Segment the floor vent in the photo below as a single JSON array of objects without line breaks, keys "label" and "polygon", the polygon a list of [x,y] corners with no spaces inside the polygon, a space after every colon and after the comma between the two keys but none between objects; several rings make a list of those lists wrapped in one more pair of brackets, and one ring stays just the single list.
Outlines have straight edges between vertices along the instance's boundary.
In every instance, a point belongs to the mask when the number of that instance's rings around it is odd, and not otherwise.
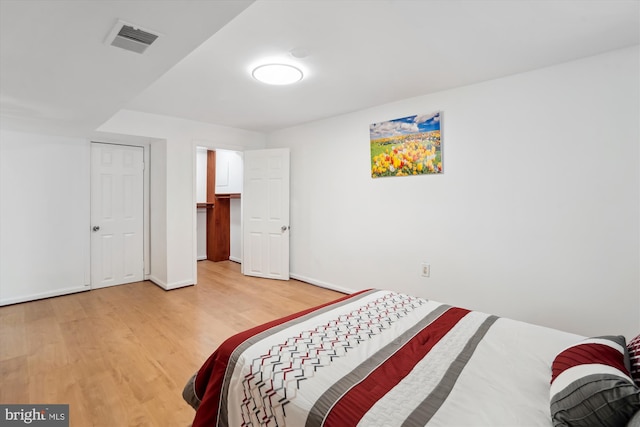
[{"label": "floor vent", "polygon": [[138,53],[143,53],[160,35],[144,29],[132,24],[119,20],[114,28],[113,28],[104,43]]}]

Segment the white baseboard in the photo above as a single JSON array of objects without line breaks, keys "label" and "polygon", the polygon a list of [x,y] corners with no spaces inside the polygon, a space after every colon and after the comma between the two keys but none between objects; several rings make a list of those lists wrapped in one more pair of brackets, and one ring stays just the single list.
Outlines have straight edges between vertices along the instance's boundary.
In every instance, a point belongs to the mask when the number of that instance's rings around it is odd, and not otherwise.
[{"label": "white baseboard", "polygon": [[313,285],[332,290],[347,294],[352,294],[356,292],[356,291],[339,286],[300,275],[294,273],[290,273],[290,277],[294,279],[308,283]]},{"label": "white baseboard", "polygon": [[170,290],[184,287],[194,285],[194,282],[190,280],[180,281],[182,282],[167,283],[150,274],[148,280],[165,290]]},{"label": "white baseboard", "polygon": [[166,290],[167,289],[166,286],[167,286],[165,282],[152,275],[149,275],[147,279],[156,285]]},{"label": "white baseboard", "polygon": [[[230,255],[229,260],[237,263],[241,263],[241,258],[232,256],[231,257]],[[205,256],[198,256],[197,259],[197,261],[207,260],[207,257]]]},{"label": "white baseboard", "polygon": [[8,298],[0,299],[0,306],[3,306],[42,299],[76,293],[91,290],[89,285],[60,289],[52,291],[45,292]]}]

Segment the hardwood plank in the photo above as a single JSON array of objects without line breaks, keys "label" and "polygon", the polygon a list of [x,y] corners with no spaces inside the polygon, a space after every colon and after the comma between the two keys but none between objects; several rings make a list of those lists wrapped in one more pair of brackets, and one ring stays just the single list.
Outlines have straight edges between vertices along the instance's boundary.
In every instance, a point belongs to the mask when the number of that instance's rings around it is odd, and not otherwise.
[{"label": "hardwood plank", "polygon": [[15,358],[0,360],[0,377],[2,380],[2,385],[0,388],[0,401],[4,404],[15,404],[28,402],[29,398],[28,388],[29,386],[29,380],[27,356],[23,355]]},{"label": "hardwood plank", "polygon": [[219,344],[231,335],[261,323],[339,298],[343,294],[293,280],[281,281],[256,278],[240,275],[240,265],[229,261],[218,262],[202,261],[198,263],[198,285],[169,291],[165,291],[149,282],[140,282],[10,306],[0,307],[0,402],[32,404],[65,403],[70,405],[70,425],[79,427],[90,426],[189,426],[195,412],[182,400],[181,393],[185,383]]},{"label": "hardwood plank", "polygon": [[25,328],[24,303],[5,307],[0,311],[0,362],[20,356],[27,353]]}]

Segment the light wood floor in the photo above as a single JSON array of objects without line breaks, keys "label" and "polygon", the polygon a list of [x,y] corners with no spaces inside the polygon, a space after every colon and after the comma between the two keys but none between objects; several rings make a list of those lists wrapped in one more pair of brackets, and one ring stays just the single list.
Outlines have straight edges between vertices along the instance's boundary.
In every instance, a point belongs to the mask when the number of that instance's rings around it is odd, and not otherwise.
[{"label": "light wood floor", "polygon": [[184,384],[223,340],[233,334],[261,323],[339,298],[342,294],[293,280],[286,282],[251,278],[240,275],[240,265],[232,262],[215,263],[202,261],[198,263],[198,285],[166,292],[150,282],[135,283],[9,306],[0,307],[0,403],[47,404],[70,404],[70,425],[78,427],[93,426],[118,427],[125,426],[190,426],[195,412],[182,400],[181,394]]}]

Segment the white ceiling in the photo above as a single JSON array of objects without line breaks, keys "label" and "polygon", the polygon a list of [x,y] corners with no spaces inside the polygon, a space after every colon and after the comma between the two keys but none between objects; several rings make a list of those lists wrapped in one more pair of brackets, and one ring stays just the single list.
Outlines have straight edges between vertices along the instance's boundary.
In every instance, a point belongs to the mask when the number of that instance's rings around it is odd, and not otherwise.
[{"label": "white ceiling", "polygon": [[[0,94],[2,126],[81,125],[92,130],[123,108],[266,132],[402,99],[527,71],[640,43],[640,0],[264,0],[252,1],[190,0],[121,1],[113,0],[51,1],[0,0]],[[118,18],[164,34],[143,56],[103,45],[102,41]],[[250,69],[262,61],[279,61],[299,65],[307,74],[300,83],[286,87],[265,85],[252,79]],[[297,59],[291,51],[307,54]]]},{"label": "white ceiling", "polygon": [[[221,1],[173,0],[148,1],[140,0],[0,0],[0,125],[4,128],[29,131],[60,133],[85,133],[93,131],[168,70],[253,2],[238,0]],[[142,55],[109,46],[103,42],[119,19],[162,33],[161,37]]]}]

